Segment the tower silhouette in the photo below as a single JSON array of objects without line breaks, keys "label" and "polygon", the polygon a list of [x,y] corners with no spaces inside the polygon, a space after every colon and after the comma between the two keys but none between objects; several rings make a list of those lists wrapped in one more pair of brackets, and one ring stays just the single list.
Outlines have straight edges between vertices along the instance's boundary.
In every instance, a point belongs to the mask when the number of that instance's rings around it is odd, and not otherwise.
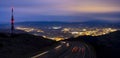
[{"label": "tower silhouette", "polygon": [[14,9],[12,7],[12,11],[11,22],[11,36],[13,36],[14,32],[14,14],[13,13]]}]

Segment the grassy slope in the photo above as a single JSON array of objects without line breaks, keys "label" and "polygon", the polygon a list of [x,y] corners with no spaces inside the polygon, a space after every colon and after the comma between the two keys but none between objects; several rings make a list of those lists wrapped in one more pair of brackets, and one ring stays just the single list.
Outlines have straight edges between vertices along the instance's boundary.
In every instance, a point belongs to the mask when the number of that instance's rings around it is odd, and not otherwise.
[{"label": "grassy slope", "polygon": [[15,34],[13,38],[10,37],[3,33],[0,33],[0,57],[3,58],[26,58],[27,57],[28,58],[28,56],[32,55],[32,54],[42,50],[44,48],[49,47],[47,46],[52,46],[55,42],[51,40],[46,39],[42,37],[30,35],[31,34]]}]

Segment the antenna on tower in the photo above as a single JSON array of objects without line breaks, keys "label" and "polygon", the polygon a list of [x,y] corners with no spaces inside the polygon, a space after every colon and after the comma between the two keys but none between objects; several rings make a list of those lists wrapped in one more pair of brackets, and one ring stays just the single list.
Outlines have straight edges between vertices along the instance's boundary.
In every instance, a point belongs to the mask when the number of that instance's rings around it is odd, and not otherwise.
[{"label": "antenna on tower", "polygon": [[14,32],[14,16],[13,11],[14,13],[14,8],[12,8],[11,20],[11,36],[13,36]]}]

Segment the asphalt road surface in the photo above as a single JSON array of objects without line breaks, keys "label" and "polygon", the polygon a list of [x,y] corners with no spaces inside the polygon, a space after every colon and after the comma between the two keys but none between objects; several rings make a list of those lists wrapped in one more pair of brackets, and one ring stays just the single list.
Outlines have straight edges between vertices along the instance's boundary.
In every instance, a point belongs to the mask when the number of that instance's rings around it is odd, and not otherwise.
[{"label": "asphalt road surface", "polygon": [[91,47],[84,43],[80,42],[72,42],[66,41],[68,42],[62,41],[60,45],[56,46],[55,48],[44,52],[31,57],[32,58],[96,58],[94,51]]}]

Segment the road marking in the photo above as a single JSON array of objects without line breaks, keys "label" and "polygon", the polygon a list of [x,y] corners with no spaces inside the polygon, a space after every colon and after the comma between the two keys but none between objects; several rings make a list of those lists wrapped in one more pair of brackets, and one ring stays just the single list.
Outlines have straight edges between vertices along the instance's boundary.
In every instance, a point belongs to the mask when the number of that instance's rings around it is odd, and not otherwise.
[{"label": "road marking", "polygon": [[30,58],[36,58],[45,54],[49,52],[50,51],[46,51],[42,53],[32,57]]},{"label": "road marking", "polygon": [[58,49],[63,46],[61,45],[58,46],[54,48],[57,49]]},{"label": "road marking", "polygon": [[67,42],[62,41],[61,43],[65,44]]}]

